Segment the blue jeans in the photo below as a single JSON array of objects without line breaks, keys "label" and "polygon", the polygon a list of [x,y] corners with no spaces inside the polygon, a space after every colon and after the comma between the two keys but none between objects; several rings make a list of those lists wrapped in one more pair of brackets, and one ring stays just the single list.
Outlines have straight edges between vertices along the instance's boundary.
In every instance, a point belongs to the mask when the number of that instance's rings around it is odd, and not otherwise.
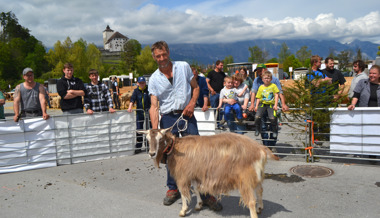
[{"label": "blue jeans", "polygon": [[[168,113],[170,114],[165,114],[161,116],[160,124],[160,128],[163,129],[171,127],[178,119],[181,115],[182,114],[178,114]],[[181,132],[182,137],[183,136],[190,135],[199,135],[197,124],[197,122],[194,116],[190,118],[185,116],[183,117],[188,121],[187,128],[184,132]],[[170,190],[174,190],[178,189],[178,188],[174,179],[170,174],[170,173],[168,168],[166,164],[167,174],[167,185],[169,189]],[[185,123],[181,120],[178,124],[178,125],[179,126],[175,125],[172,130],[172,133],[178,137],[179,137],[180,131],[179,133],[178,128],[179,127],[181,129],[183,129]]]},{"label": "blue jeans", "polygon": [[233,112],[230,110],[234,110],[236,114],[237,119],[241,119],[243,118],[242,115],[242,110],[239,104],[237,103],[236,103],[232,105],[228,104],[225,104],[225,110],[224,112],[225,116],[225,120],[230,120],[232,119],[230,118],[234,116],[231,116],[231,112]]},{"label": "blue jeans", "polygon": [[[152,127],[150,122],[148,120],[148,111],[144,112],[144,111],[139,110],[137,111],[136,112],[136,130],[143,130],[144,128],[144,122],[146,126],[146,129],[148,129]],[[141,148],[142,146],[143,139],[143,135],[138,133],[136,133],[136,148]]]},{"label": "blue jeans", "polygon": [[[219,104],[219,101],[220,95],[221,94],[217,93],[214,95],[210,94],[210,104],[211,108],[217,108]],[[216,120],[219,121],[222,119],[224,112],[221,110],[219,113],[218,118],[217,116]],[[218,122],[218,127],[220,126]]]},{"label": "blue jeans", "polygon": [[230,132],[234,132],[238,134],[243,134],[246,132],[243,132],[247,129],[246,128],[245,124],[241,125],[237,124],[234,122],[234,118],[233,117],[229,120],[227,120],[227,124],[229,128]]},{"label": "blue jeans", "polygon": [[264,145],[269,146],[274,146],[276,145],[277,137],[275,138],[272,133],[268,134],[267,132],[268,130],[272,131],[272,128],[270,124],[268,129],[268,125],[267,122],[269,119],[267,110],[262,114],[261,121],[262,130],[261,133],[261,137]]}]

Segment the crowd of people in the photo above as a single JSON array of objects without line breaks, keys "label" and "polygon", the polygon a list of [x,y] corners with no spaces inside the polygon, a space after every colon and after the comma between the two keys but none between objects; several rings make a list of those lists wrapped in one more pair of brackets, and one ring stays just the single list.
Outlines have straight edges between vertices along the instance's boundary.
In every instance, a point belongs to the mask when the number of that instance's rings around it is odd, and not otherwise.
[{"label": "crowd of people", "polygon": [[[148,87],[144,77],[138,77],[137,82],[138,86],[133,92],[127,112],[132,113],[133,105],[136,104],[136,129],[151,128],[172,128],[172,133],[178,136],[199,135],[197,121],[194,115],[194,110],[197,106],[204,112],[209,110],[208,103],[216,109],[217,128],[224,129],[225,122],[230,130],[243,135],[246,130],[243,113],[256,112],[255,119],[255,136],[261,135],[264,145],[273,147],[276,143],[278,134],[277,110],[285,111],[289,110],[279,79],[266,69],[266,64],[258,64],[255,70],[257,77],[253,80],[248,75],[247,68],[242,68],[230,77],[223,70],[223,61],[216,61],[215,68],[206,75],[199,74],[197,67],[191,67],[187,62],[170,60],[170,52],[168,44],[162,40],[152,44],[151,50],[153,59],[158,63],[158,69],[151,75]],[[73,76],[75,68],[69,63],[65,63],[63,69],[63,77],[57,81],[57,91],[61,99],[60,103],[63,114],[77,114],[85,112],[90,115],[96,112],[107,112],[114,113],[116,109],[120,109],[119,90],[116,78],[113,78],[110,89],[106,84],[98,82],[99,74],[97,70],[91,69],[88,74],[91,83],[84,87],[82,80]],[[17,85],[14,95],[14,121],[18,122],[21,117],[41,117],[49,120],[46,107],[46,97],[47,91],[42,84],[34,81],[34,71],[30,68],[25,68],[22,73],[25,82]],[[348,95],[352,100],[347,110],[353,110],[357,107],[380,107],[380,67],[376,65],[372,66],[368,76],[364,73],[365,65],[363,61],[356,60],[353,67],[355,73]],[[328,84],[337,90],[335,98],[343,93],[346,80],[340,71],[334,68],[334,60],[329,57],[325,59],[326,69],[320,71],[321,57],[316,55],[311,57],[311,69],[307,75],[307,79],[312,87],[311,94],[316,95],[324,91],[321,84]],[[163,202],[166,205],[171,205],[180,197],[175,180],[171,176],[167,168],[167,184],[168,190]],[[216,211],[221,210],[222,206],[216,201],[215,197],[208,195],[202,195],[203,204]],[[141,152],[143,139],[141,134],[136,134],[136,153]],[[5,102],[4,97],[0,91],[0,118],[4,119],[4,111],[3,106]],[[185,129],[185,122],[177,122],[181,118],[187,120]],[[225,110],[220,110],[223,106]]]}]

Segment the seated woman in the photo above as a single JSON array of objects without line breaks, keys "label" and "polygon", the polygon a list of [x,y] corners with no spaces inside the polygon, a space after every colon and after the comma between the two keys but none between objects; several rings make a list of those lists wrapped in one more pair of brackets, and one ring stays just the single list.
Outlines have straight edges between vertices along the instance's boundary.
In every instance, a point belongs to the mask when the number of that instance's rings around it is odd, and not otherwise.
[{"label": "seated woman", "polygon": [[[248,104],[250,95],[249,94],[249,90],[246,89],[247,86],[243,83],[244,79],[244,77],[240,74],[236,74],[232,76],[234,86],[238,93],[240,93],[243,91],[242,95],[237,97],[238,98],[238,102],[241,106],[243,112],[244,111],[248,108]],[[245,133],[242,131],[246,130],[246,125],[235,121],[234,117],[232,116],[231,120],[227,120],[227,124],[231,132],[235,132],[236,133],[241,134]]]},{"label": "seated woman", "polygon": [[370,70],[369,73],[369,78],[367,79],[363,79],[358,82],[354,90],[354,94],[352,100],[351,105],[348,106],[348,110],[354,110],[356,106],[361,107],[380,107],[380,85],[379,87],[380,81],[380,66],[376,65],[373,65]]}]

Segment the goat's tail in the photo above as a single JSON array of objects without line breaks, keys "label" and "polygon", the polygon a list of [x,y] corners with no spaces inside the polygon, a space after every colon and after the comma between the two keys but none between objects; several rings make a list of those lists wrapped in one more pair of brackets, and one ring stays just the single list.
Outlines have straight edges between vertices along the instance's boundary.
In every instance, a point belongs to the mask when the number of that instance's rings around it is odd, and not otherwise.
[{"label": "goat's tail", "polygon": [[264,146],[265,147],[265,151],[267,155],[267,158],[275,160],[279,161],[277,160],[281,159],[277,156],[273,154],[273,153],[268,147]]}]

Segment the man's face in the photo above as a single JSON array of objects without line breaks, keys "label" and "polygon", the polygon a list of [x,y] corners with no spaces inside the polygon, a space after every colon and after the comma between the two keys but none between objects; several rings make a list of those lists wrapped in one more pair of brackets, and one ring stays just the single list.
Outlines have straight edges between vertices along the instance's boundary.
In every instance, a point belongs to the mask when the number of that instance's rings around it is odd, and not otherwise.
[{"label": "man's face", "polygon": [[23,76],[23,77],[25,81],[25,82],[30,83],[34,82],[34,73],[33,72],[29,72]]},{"label": "man's face", "polygon": [[222,72],[223,71],[223,67],[224,67],[223,63],[218,63],[220,64],[215,67],[217,68],[219,72]]},{"label": "man's face", "polygon": [[380,73],[376,68],[372,68],[371,70],[370,68],[369,75],[369,79],[371,83],[377,84],[379,83]]},{"label": "man's face", "polygon": [[318,68],[322,67],[321,66],[321,60],[319,59],[316,63],[315,61],[315,66]]},{"label": "man's face", "polygon": [[169,66],[170,60],[169,55],[170,57],[170,52],[166,51],[166,49],[164,48],[160,49],[155,49],[153,52],[153,58],[157,63],[159,66],[159,68],[167,68]]},{"label": "man's face", "polygon": [[328,59],[328,62],[326,66],[327,69],[329,70],[333,70],[334,68],[334,61],[330,59],[329,61]]},{"label": "man's face", "polygon": [[73,68],[64,68],[63,71],[65,75],[65,78],[70,79],[73,77]]},{"label": "man's face", "polygon": [[89,76],[89,80],[90,79],[92,84],[97,84],[98,82],[98,74],[92,73],[94,74],[90,74]]},{"label": "man's face", "polygon": [[257,75],[262,78],[262,74],[264,70],[263,67],[262,69],[258,69],[257,71]]},{"label": "man's face", "polygon": [[192,71],[195,78],[199,77],[198,76],[198,73],[196,69],[193,69]]},{"label": "man's face", "polygon": [[353,67],[354,72],[357,73],[359,72],[359,68],[358,64],[354,64]]}]

